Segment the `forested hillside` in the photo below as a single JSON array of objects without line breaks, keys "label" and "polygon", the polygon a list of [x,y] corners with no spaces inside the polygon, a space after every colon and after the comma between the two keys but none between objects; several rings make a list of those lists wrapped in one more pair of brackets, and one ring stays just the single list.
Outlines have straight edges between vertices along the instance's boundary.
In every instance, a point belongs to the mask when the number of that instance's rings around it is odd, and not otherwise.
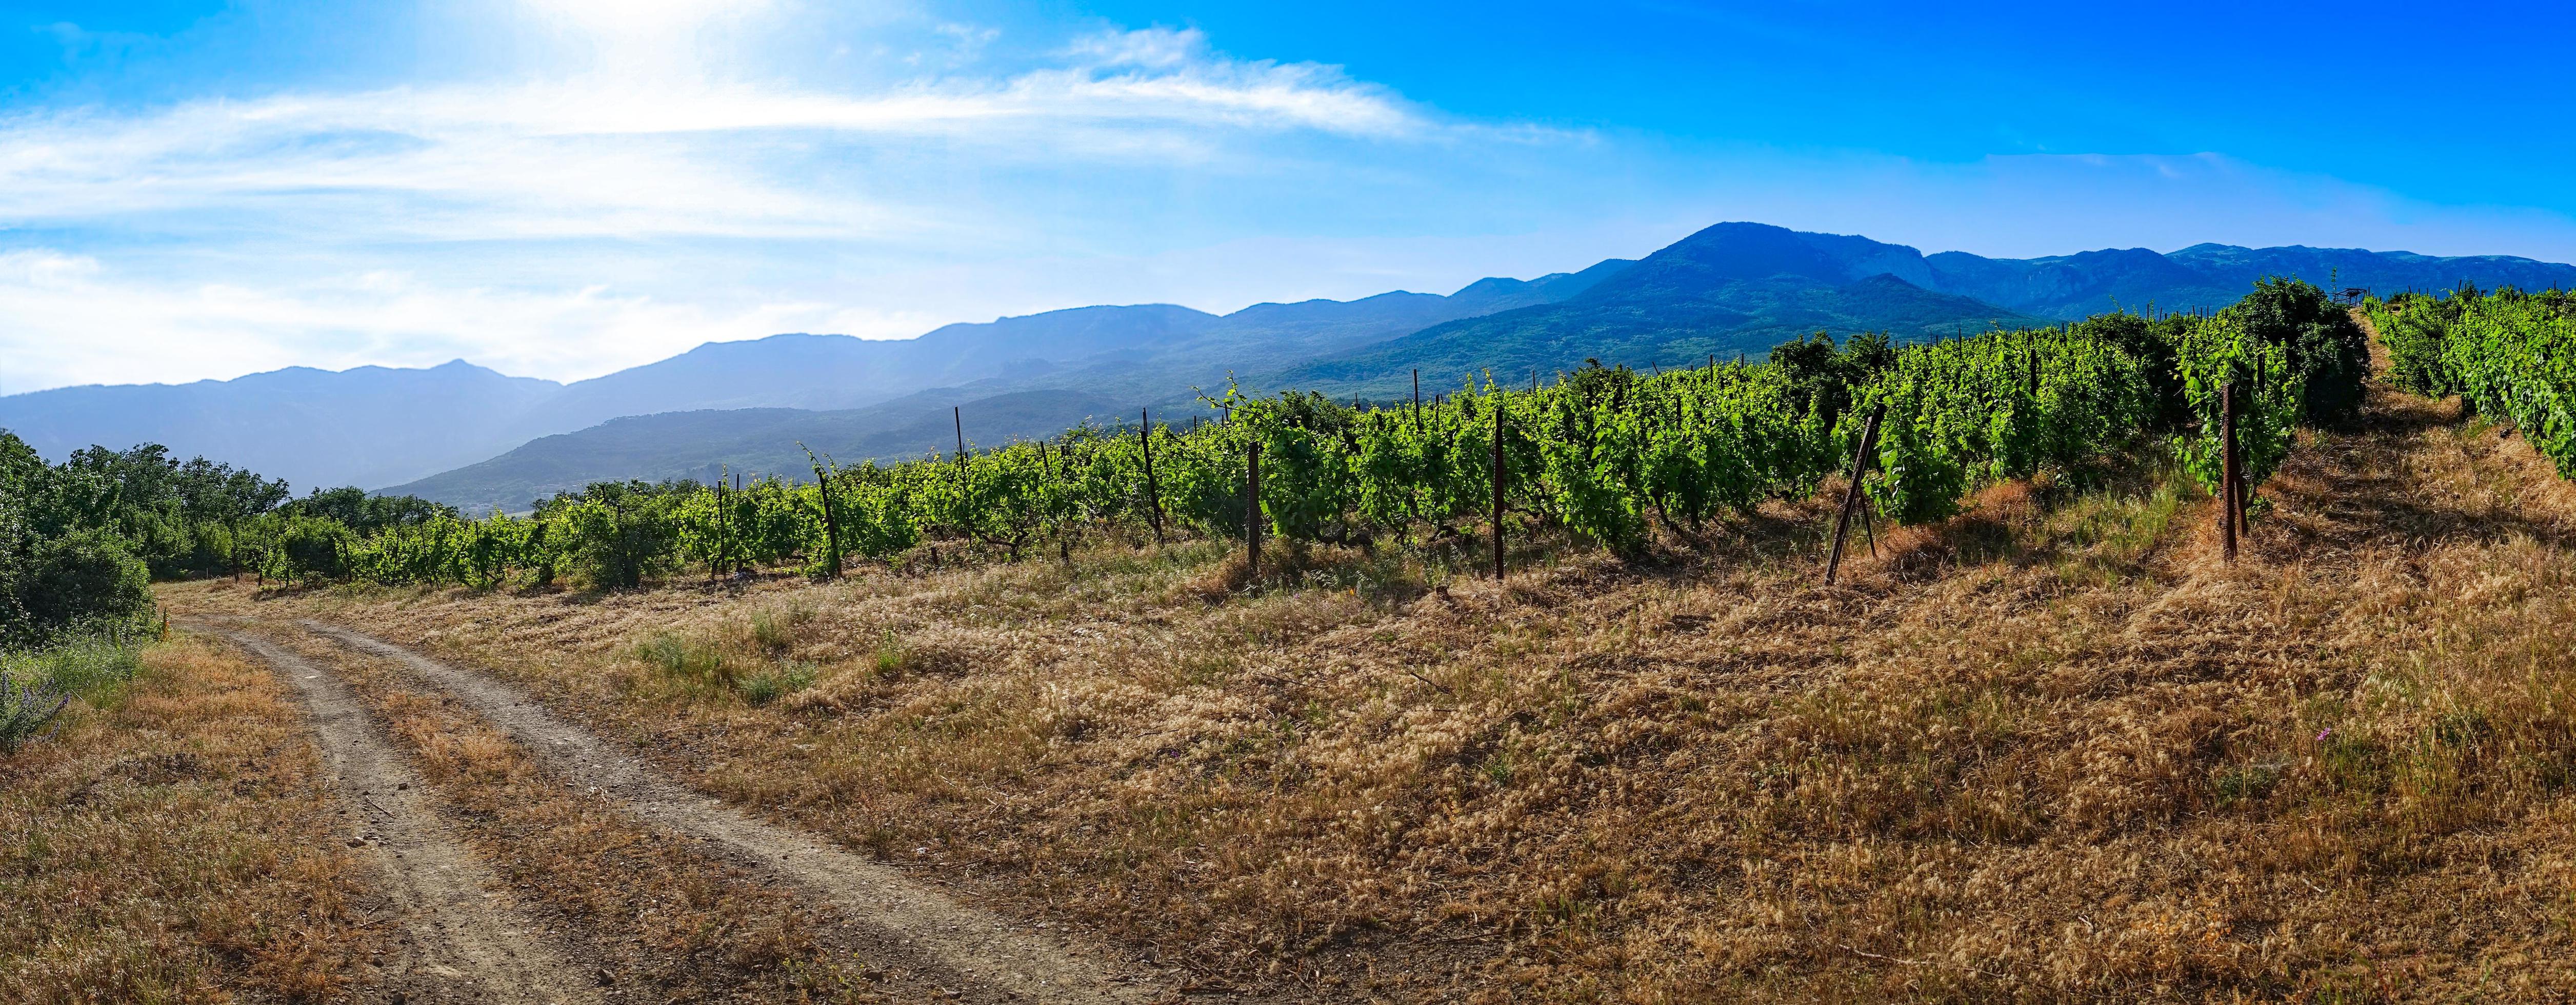
[{"label": "forested hillside", "polygon": [[1263,384],[1388,398],[1404,387],[1415,369],[1442,385],[1489,371],[1498,378],[1562,369],[1592,359],[1639,369],[1688,366],[1716,356],[1758,355],[1774,343],[1807,332],[1887,332],[1902,341],[2032,324],[2038,319],[1958,296],[1928,291],[1890,270],[1921,273],[1921,259],[1909,248],[1754,224],[1721,224],[1690,236],[1562,304],[1538,306],[1440,325],[1368,350],[1287,369]]}]

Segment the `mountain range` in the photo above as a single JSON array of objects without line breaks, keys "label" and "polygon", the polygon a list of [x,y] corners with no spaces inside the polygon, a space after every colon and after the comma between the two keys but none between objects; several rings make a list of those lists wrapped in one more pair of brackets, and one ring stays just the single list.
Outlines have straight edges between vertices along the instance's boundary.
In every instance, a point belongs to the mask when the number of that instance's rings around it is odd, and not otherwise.
[{"label": "mountain range", "polygon": [[312,487],[347,483],[425,496],[476,510],[525,508],[531,499],[597,480],[804,472],[803,444],[845,462],[948,450],[962,431],[970,444],[1047,435],[1082,421],[1125,422],[1143,407],[1176,418],[1196,408],[1196,393],[1235,380],[1252,389],[1300,388],[1388,401],[1408,395],[1417,369],[1429,394],[1487,374],[1510,381],[1595,359],[1644,367],[1693,365],[1713,355],[1754,354],[1805,332],[1885,331],[1904,339],[2071,319],[2111,309],[2213,310],[2231,303],[2259,277],[2278,274],[2383,293],[2476,286],[2576,287],[2576,267],[2507,256],[2435,257],[2403,252],[2201,244],[2168,253],[2126,248],[2033,259],[1998,259],[1748,223],[1719,223],[1638,260],[1615,259],[1531,280],[1485,278],[1445,296],[1399,291],[1355,300],[1260,304],[1222,316],[1173,305],[1093,306],[944,327],[906,341],[802,333],[704,345],[669,359],[570,384],[506,376],[460,361],[423,369],[285,370],[193,384],[71,387],[0,397],[0,424],[52,458],[84,446],[158,442]]}]

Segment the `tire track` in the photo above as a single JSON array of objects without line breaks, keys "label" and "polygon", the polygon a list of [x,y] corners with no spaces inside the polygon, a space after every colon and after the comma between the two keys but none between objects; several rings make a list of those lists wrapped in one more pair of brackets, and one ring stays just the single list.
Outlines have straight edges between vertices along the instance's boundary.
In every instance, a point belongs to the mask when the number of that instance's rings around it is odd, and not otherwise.
[{"label": "tire track", "polygon": [[307,711],[337,796],[367,825],[369,857],[382,879],[380,889],[392,902],[405,938],[406,958],[388,967],[393,1001],[505,1003],[512,1005],[561,1005],[602,1001],[596,989],[571,979],[565,961],[549,947],[525,934],[541,928],[502,906],[488,890],[499,886],[492,873],[441,823],[421,778],[382,732],[348,685],[282,648],[251,635],[219,629],[213,631],[292,682]]},{"label": "tire track", "polygon": [[765,822],[668,779],[581,728],[563,721],[511,688],[481,674],[454,667],[362,633],[308,620],[301,627],[359,652],[396,661],[426,683],[463,702],[561,776],[595,786],[619,801],[634,818],[724,847],[834,904],[864,925],[881,931],[890,943],[989,992],[1050,1002],[1143,1002],[1163,999],[1161,990],[1056,943],[1014,930],[1007,919],[960,903],[896,870],[804,833]]}]

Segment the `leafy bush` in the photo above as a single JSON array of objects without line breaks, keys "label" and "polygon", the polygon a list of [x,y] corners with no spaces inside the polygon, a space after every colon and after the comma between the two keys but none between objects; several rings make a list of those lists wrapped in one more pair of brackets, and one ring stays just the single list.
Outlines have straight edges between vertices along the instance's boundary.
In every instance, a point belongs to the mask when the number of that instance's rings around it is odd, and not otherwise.
[{"label": "leafy bush", "polygon": [[105,530],[85,528],[34,543],[16,577],[17,608],[27,621],[10,632],[21,644],[56,635],[92,621],[136,618],[151,607],[149,570],[121,538]]},{"label": "leafy bush", "polygon": [[2370,374],[2368,337],[2346,308],[2336,305],[2322,289],[2300,280],[2271,277],[2258,281],[2253,292],[2221,313],[2241,328],[2245,337],[2279,348],[2291,372],[2274,375],[2294,382],[2300,391],[2298,422],[2311,425],[2342,419],[2356,412],[2361,404],[2363,382]]},{"label": "leafy bush", "polygon": [[2451,319],[2443,344],[2442,371],[2471,407],[2484,416],[2512,423],[2534,447],[2551,460],[2562,477],[2576,478],[2576,298],[2560,290],[2535,295],[2505,289],[2489,296],[2466,291],[2445,301]]},{"label": "leafy bush", "polygon": [[562,547],[567,562],[593,585],[602,588],[631,588],[640,586],[645,577],[672,568],[677,560],[673,547],[679,534],[667,511],[650,495],[612,485],[593,486],[588,496],[561,509]]},{"label": "leafy bush", "polygon": [[2038,331],[1996,332],[1905,349],[1891,368],[1866,388],[1844,418],[1838,440],[1857,446],[1870,411],[1885,405],[1877,451],[1880,474],[1866,486],[1874,501],[1900,523],[1921,523],[1950,516],[1967,490],[1992,482],[2072,469],[2114,448],[2135,442],[2153,426],[2159,410],[2144,362],[2116,340],[2079,327]]}]

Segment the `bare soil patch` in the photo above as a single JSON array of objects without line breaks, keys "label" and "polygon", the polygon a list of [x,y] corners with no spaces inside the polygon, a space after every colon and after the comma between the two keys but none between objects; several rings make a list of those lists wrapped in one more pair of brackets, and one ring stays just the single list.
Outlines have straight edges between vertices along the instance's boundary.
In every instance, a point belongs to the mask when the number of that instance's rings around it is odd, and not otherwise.
[{"label": "bare soil patch", "polygon": [[353,649],[397,662],[432,689],[455,698],[507,734],[566,784],[614,801],[623,812],[657,828],[711,844],[741,865],[782,875],[876,932],[876,956],[899,954],[958,977],[960,984],[988,992],[1055,1002],[1142,1001],[1161,996],[1148,984],[1135,982],[1036,930],[962,905],[894,870],[812,837],[755,818],[712,799],[684,790],[578,727],[570,726],[500,683],[353,631],[307,621],[303,626]]},{"label": "bare soil patch", "polygon": [[601,1000],[595,982],[578,980],[562,955],[536,936],[541,927],[505,900],[497,879],[441,821],[428,786],[372,720],[365,705],[333,675],[264,640],[236,632],[218,632],[291,682],[300,695],[321,748],[325,769],[345,810],[346,844],[360,849],[375,874],[374,888],[388,898],[400,949],[385,965],[384,981],[401,1000],[428,1002],[490,1002],[556,1005]]}]

